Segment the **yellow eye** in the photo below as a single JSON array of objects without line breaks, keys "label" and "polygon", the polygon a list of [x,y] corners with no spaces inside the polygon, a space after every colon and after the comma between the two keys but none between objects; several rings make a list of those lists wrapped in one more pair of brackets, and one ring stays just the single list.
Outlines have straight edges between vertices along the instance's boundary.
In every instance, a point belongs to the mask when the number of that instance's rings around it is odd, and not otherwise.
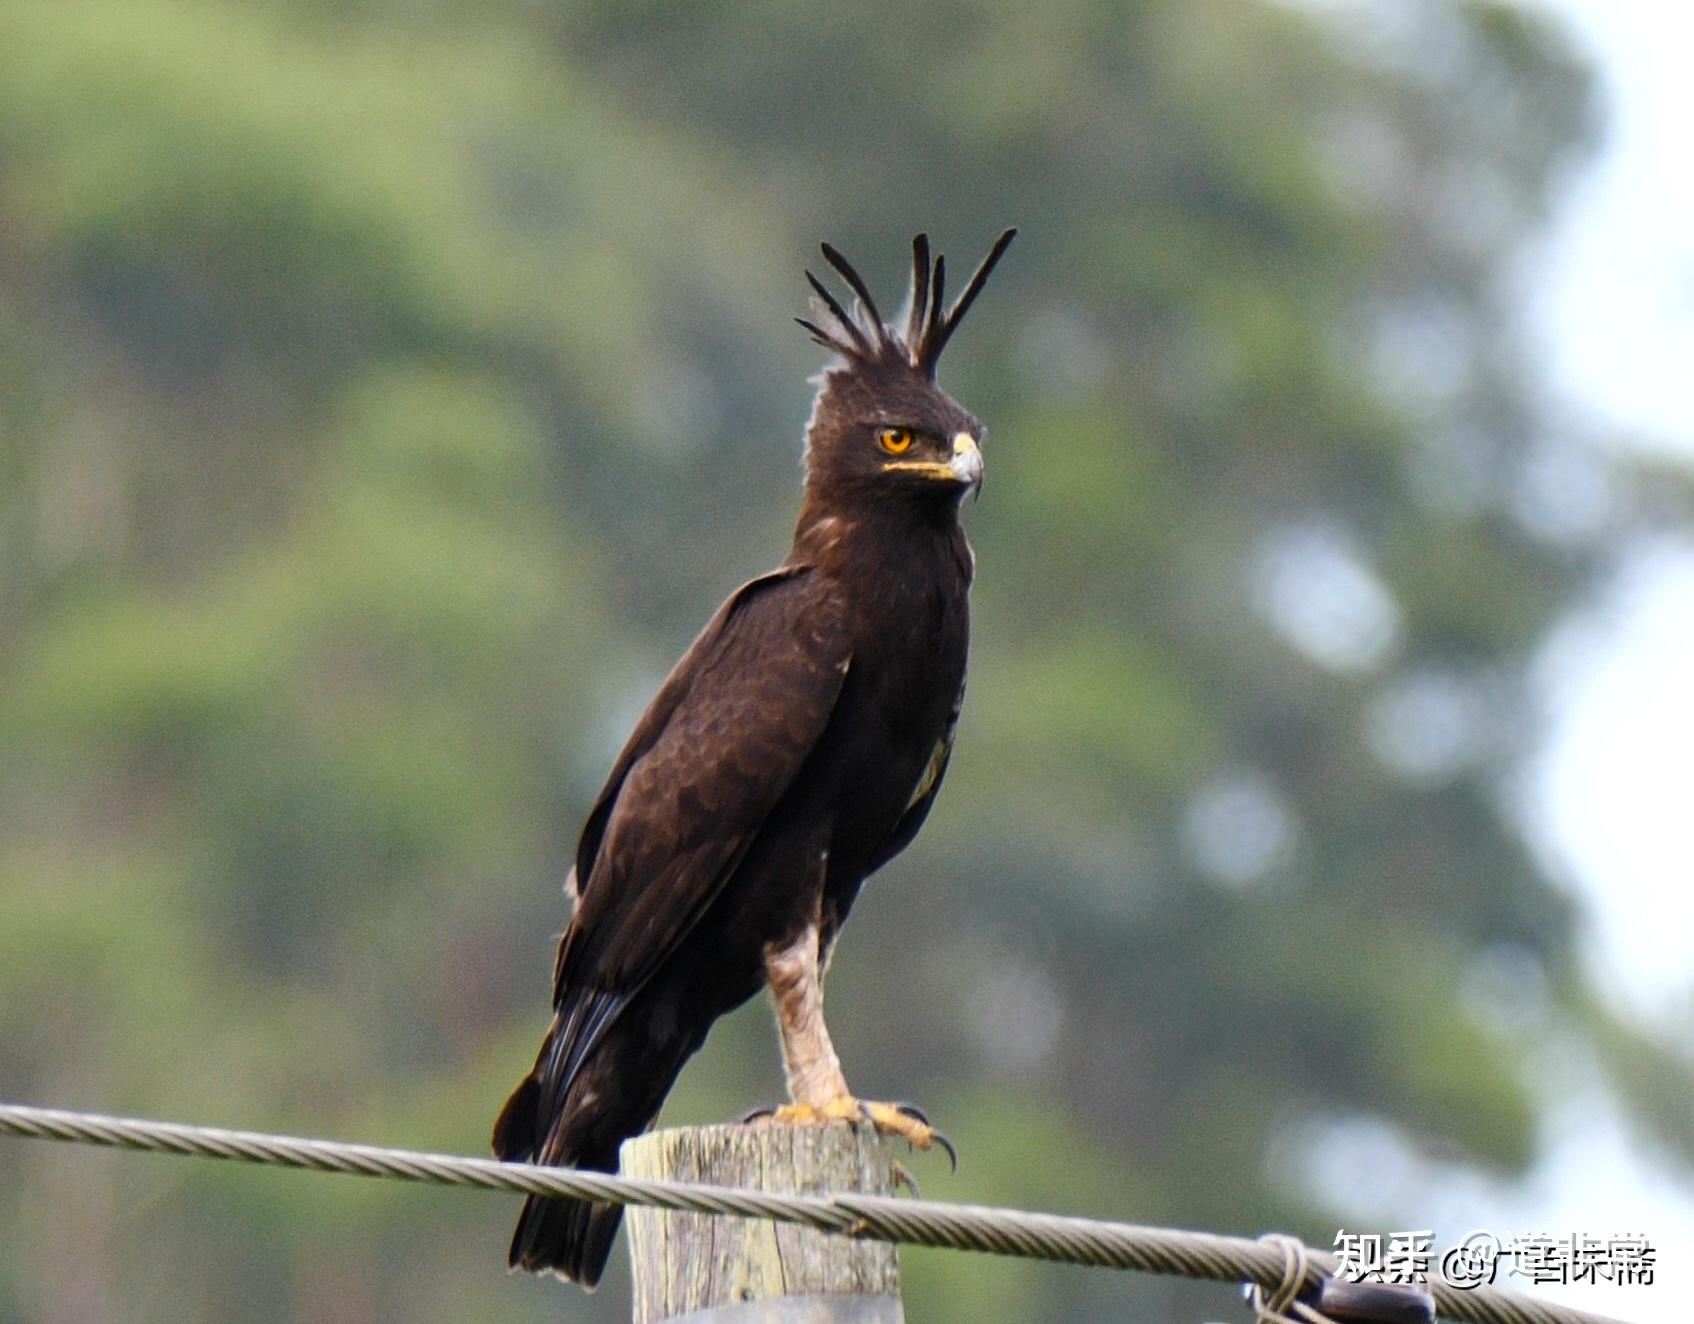
[{"label": "yellow eye", "polygon": [[887,453],[897,455],[902,454],[911,448],[914,438],[911,430],[896,428],[883,428],[877,434],[878,445]]}]

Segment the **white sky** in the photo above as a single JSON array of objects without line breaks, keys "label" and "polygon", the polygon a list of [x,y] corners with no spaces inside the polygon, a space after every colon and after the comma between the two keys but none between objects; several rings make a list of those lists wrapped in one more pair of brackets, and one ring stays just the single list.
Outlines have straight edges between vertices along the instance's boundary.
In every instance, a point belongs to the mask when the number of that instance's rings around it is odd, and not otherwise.
[{"label": "white sky", "polygon": [[[1694,561],[1694,541],[1656,543],[1631,550],[1602,601],[1562,629],[1548,648],[1542,675],[1552,726],[1531,782],[1538,833],[1585,909],[1586,962],[1611,1005],[1689,1046],[1687,1029],[1694,1000]],[[1596,64],[1606,128],[1598,156],[1572,183],[1555,234],[1539,260],[1535,295],[1524,306],[1525,329],[1539,342],[1557,401],[1603,442],[1694,460],[1694,413],[1686,400],[1694,380],[1694,173],[1687,141],[1694,119],[1694,82],[1685,67],[1694,43],[1694,8],[1651,0],[1538,0],[1539,6],[1565,21]],[[1659,1248],[1659,1281],[1653,1288],[1575,1288],[1556,1294],[1569,1303],[1645,1324],[1687,1319],[1694,1285],[1694,1189],[1689,1174],[1648,1151],[1601,1091],[1577,1089],[1552,1109],[1546,1123],[1546,1158],[1525,1182],[1485,1197],[1502,1235],[1512,1231],[1644,1232]]]},{"label": "white sky", "polygon": [[[1582,908],[1583,955],[1596,984],[1613,1009],[1694,1054],[1694,536],[1628,548],[1601,599],[1565,623],[1548,643],[1539,677],[1549,730],[1527,780],[1531,835]],[[1548,241],[1532,256],[1521,284],[1521,327],[1545,368],[1560,432],[1597,437],[1599,445],[1694,461],[1694,113],[1694,6],[1682,0],[1518,0],[1562,21],[1594,65],[1604,122],[1597,154],[1570,182]],[[1421,1207],[1440,1247],[1482,1227],[1503,1238],[1526,1233],[1644,1233],[1659,1251],[1656,1286],[1548,1290],[1567,1304],[1641,1324],[1682,1324],[1694,1311],[1694,1173],[1654,1151],[1632,1129],[1579,1045],[1553,1046],[1535,1080],[1545,1099],[1542,1162],[1521,1182],[1501,1183],[1419,1154],[1377,1123],[1339,1119],[1320,1126],[1303,1150],[1303,1172],[1358,1221],[1349,1231],[1389,1233],[1382,1211]]]},{"label": "white sky", "polygon": [[[1595,610],[1570,623],[1547,653],[1546,682],[1555,722],[1536,781],[1545,834],[1594,914],[1589,959],[1600,984],[1619,1005],[1666,1022],[1690,1008],[1694,983],[1694,776],[1694,540],[1646,544],[1627,555],[1612,587]],[[1686,139],[1694,121],[1694,84],[1683,66],[1694,43],[1694,11],[1682,4],[1631,0],[1541,0],[1542,7],[1565,18],[1598,63],[1607,130],[1598,161],[1573,184],[1558,232],[1543,257],[1539,296],[1525,308],[1526,327],[1543,345],[1557,397],[1607,443],[1694,460],[1694,216],[1694,172]]]},{"label": "white sky", "polygon": [[1542,0],[1538,7],[1560,16],[1596,62],[1607,129],[1601,156],[1575,183],[1551,264],[1555,279],[1546,286],[1546,298],[1530,308],[1531,325],[1551,331],[1545,342],[1553,375],[1573,403],[1631,434],[1639,444],[1668,449],[1694,459],[1694,417],[1686,401],[1694,356],[1694,171],[1690,171],[1689,131],[1694,122],[1694,89],[1686,67],[1694,36],[1694,13],[1680,0]]}]

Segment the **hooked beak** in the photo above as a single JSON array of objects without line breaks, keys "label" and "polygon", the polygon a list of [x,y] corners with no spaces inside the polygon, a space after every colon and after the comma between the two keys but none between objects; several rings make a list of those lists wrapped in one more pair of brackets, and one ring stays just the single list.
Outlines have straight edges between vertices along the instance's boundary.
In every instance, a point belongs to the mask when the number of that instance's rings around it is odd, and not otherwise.
[{"label": "hooked beak", "polygon": [[984,466],[981,452],[975,440],[968,433],[960,432],[954,437],[952,458],[949,467],[956,480],[979,491],[983,480]]}]

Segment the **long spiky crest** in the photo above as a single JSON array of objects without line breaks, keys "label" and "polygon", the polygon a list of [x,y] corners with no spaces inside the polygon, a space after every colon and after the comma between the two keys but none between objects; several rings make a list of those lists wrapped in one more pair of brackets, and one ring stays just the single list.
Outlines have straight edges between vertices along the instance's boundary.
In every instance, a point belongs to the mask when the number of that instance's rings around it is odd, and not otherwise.
[{"label": "long spiky crest", "polygon": [[909,353],[915,354],[915,348],[921,344],[928,313],[928,296],[931,268],[928,235],[920,232],[913,240],[912,280],[905,338]]},{"label": "long spiky crest", "polygon": [[887,344],[886,332],[878,309],[864,281],[850,263],[828,242],[820,244],[822,255],[837,271],[852,289],[866,311],[879,349]]},{"label": "long spiky crest", "polygon": [[849,360],[873,360],[888,352],[901,356],[912,369],[933,382],[939,357],[1018,231],[1013,227],[1000,235],[950,310],[945,310],[946,273],[944,255],[933,257],[927,233],[914,236],[911,282],[904,334],[885,326],[869,289],[854,267],[828,242],[820,245],[823,255],[854,292],[858,302],[850,313],[810,270],[805,273],[820,308],[839,332],[802,317],[795,319],[816,342]]},{"label": "long spiky crest", "polygon": [[912,347],[912,361],[915,368],[929,378],[934,379],[940,351],[935,342],[943,322],[943,304],[946,282],[945,255],[937,255],[935,259],[927,313],[921,341]]},{"label": "long spiky crest", "polygon": [[959,298],[935,330],[932,344],[925,344],[925,358],[922,366],[928,375],[934,376],[934,366],[949,339],[980,292],[990,274],[1017,234],[1015,226],[1002,233],[966,285]]},{"label": "long spiky crest", "polygon": [[811,339],[816,343],[845,357],[852,357],[858,352],[854,346],[829,333],[811,321],[803,318],[795,318],[794,321],[808,331]]},{"label": "long spiky crest", "polygon": [[808,270],[805,275],[813,290],[839,325],[845,330],[860,353],[867,354],[872,353],[872,347],[855,321],[816,276]]}]

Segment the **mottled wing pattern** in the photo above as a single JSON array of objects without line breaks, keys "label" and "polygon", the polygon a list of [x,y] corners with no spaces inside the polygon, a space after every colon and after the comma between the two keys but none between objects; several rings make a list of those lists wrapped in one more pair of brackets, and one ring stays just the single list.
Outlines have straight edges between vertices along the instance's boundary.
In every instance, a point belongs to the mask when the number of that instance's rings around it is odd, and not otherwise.
[{"label": "mottled wing pattern", "polygon": [[732,596],[680,663],[631,738],[584,833],[577,866],[580,900],[559,956],[556,993],[585,988],[626,994],[638,989],[698,921],[755,838],[762,823],[795,779],[830,719],[851,658],[843,610],[828,582],[801,566],[753,580]]}]

